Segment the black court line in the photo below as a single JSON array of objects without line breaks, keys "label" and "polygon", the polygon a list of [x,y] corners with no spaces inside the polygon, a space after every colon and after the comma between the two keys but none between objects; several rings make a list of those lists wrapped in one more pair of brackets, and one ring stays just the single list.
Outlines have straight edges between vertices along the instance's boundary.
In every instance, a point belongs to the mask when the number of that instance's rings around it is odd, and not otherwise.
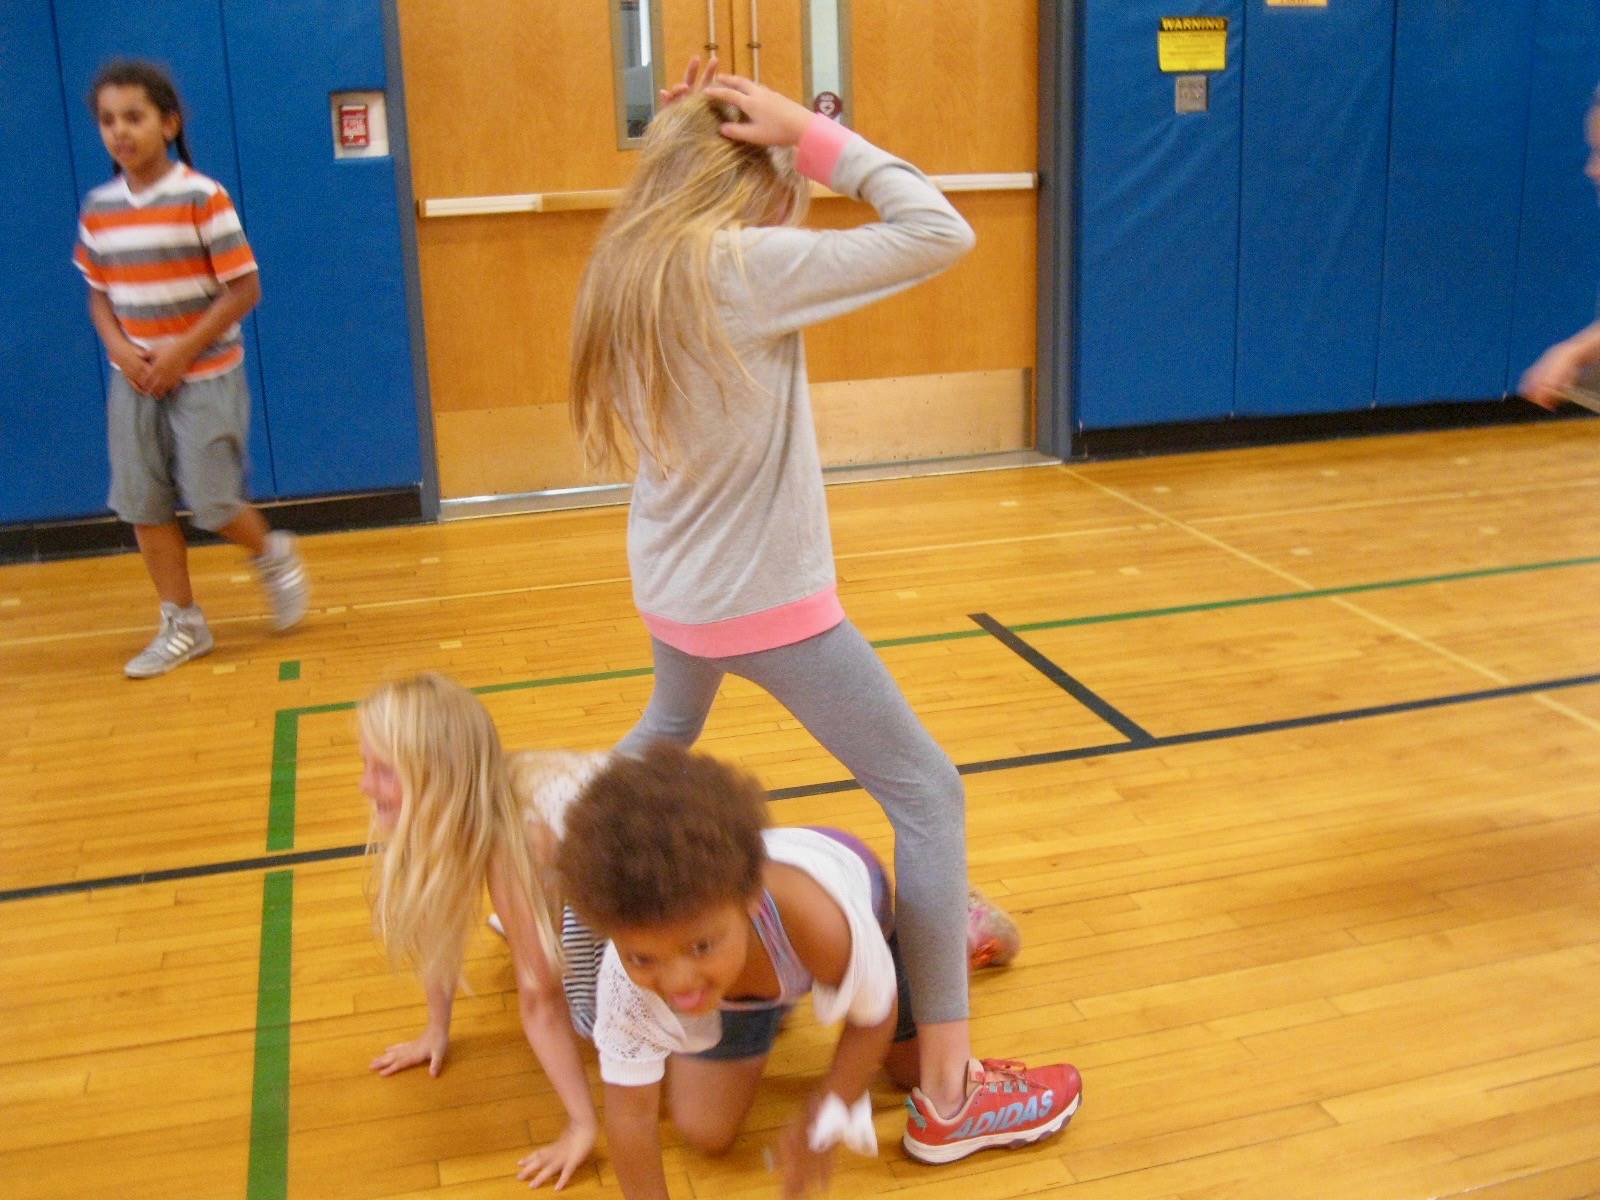
[{"label": "black court line", "polygon": [[968,618],[1103,720],[1121,733],[1132,743],[1139,746],[1150,746],[1154,741],[1153,736],[1086,685],[1076,679],[1042,653],[987,613],[972,613]]},{"label": "black court line", "polygon": [[[1109,743],[961,764],[957,768],[961,775],[971,775],[1113,755],[1266,734],[1600,684],[1600,671],[1548,680],[1292,718],[1223,727],[1165,736],[1146,735],[1148,740]],[[20,900],[224,874],[261,870],[356,857],[366,852],[365,844],[271,855],[133,874],[73,881],[0,891],[0,902]],[[773,790],[769,794],[774,801],[841,793],[861,788],[853,778]]]},{"label": "black court line", "polygon": [[0,891],[0,902],[53,896],[216,875],[276,868],[362,856],[367,847],[363,844],[254,857],[200,865],[73,881]]},{"label": "black court line", "polygon": [[[1306,728],[1563,689],[1600,684],[1600,672],[1537,682],[1311,715],[1150,738],[1144,742],[1116,742],[961,764],[956,769],[965,776],[1160,748],[1164,748]],[[773,790],[769,794],[774,801],[855,790],[861,787],[853,778],[840,781]]]}]

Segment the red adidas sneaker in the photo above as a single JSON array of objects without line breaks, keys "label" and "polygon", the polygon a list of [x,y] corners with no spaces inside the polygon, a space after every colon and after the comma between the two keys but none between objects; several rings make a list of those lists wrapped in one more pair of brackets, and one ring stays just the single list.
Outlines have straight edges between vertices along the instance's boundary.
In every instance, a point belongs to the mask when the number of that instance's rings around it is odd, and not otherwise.
[{"label": "red adidas sneaker", "polygon": [[913,1089],[907,1098],[908,1119],[902,1145],[910,1156],[925,1163],[950,1163],[987,1148],[1012,1148],[1036,1142],[1062,1129],[1077,1111],[1082,1099],[1082,1081],[1076,1068],[1065,1063],[1032,1069],[1017,1061],[988,1059],[969,1062],[967,1099],[952,1119],[943,1119],[919,1089]]}]

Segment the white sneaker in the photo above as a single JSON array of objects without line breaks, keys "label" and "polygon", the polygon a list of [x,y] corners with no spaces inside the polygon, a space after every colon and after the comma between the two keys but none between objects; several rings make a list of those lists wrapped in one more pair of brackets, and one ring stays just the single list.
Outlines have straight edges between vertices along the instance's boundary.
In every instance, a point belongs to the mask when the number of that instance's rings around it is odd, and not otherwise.
[{"label": "white sneaker", "polygon": [[161,625],[154,639],[136,656],[124,665],[125,676],[135,679],[150,678],[164,674],[190,660],[208,654],[214,647],[214,639],[198,607],[193,606],[185,610],[170,602],[161,602]]},{"label": "white sneaker", "polygon": [[272,609],[272,628],[280,633],[299,623],[306,614],[309,597],[309,582],[303,562],[297,551],[294,538],[288,533],[277,531],[268,534],[265,553],[252,559]]}]

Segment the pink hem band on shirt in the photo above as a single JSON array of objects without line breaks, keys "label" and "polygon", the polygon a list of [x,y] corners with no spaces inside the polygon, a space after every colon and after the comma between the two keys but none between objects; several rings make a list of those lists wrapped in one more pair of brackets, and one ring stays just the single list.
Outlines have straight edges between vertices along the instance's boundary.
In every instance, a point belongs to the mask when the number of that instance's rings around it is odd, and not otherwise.
[{"label": "pink hem band on shirt", "polygon": [[700,624],[686,624],[641,611],[641,617],[652,635],[662,642],[685,653],[704,658],[722,658],[786,646],[826,632],[845,618],[838,598],[836,584],[805,598],[744,616]]},{"label": "pink hem band on shirt", "polygon": [[815,113],[797,144],[796,168],[805,177],[827,186],[831,184],[834,169],[845,145],[854,134],[846,127],[820,113]]}]

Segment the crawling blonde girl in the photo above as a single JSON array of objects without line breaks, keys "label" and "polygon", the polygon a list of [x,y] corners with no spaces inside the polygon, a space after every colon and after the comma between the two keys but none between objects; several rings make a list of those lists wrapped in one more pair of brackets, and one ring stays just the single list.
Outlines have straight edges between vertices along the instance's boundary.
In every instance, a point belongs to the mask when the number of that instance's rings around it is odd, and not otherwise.
[{"label": "crawling blonde girl", "polygon": [[385,1077],[423,1064],[436,1077],[446,1061],[452,1008],[470,935],[480,922],[486,890],[512,952],[522,1028],[567,1113],[567,1125],[552,1144],[536,1148],[519,1162],[518,1178],[536,1186],[552,1179],[559,1190],[593,1151],[598,1125],[564,991],[561,943],[552,914],[560,910],[546,881],[561,829],[563,808],[602,757],[571,754],[504,754],[496,728],[482,703],[462,686],[433,673],[383,685],[358,706],[358,724],[364,769],[360,786],[371,802],[373,871],[369,891],[374,929],[394,964],[416,971],[426,993],[429,1019],[419,1037],[387,1047],[370,1065]]}]

